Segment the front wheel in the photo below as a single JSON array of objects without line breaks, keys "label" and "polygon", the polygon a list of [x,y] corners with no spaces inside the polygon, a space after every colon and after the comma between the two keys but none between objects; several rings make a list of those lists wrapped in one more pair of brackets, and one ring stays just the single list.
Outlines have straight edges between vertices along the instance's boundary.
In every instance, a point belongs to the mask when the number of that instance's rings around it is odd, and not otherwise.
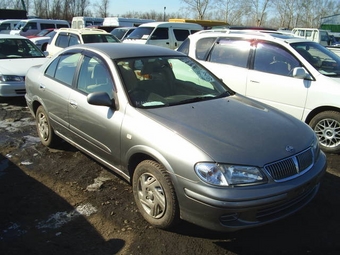
[{"label": "front wheel", "polygon": [[168,229],[176,225],[179,220],[179,209],[174,187],[172,183],[169,175],[161,164],[151,160],[146,160],[139,163],[134,172],[132,184],[134,197],[138,208],[145,220],[155,227],[163,229]]},{"label": "front wheel", "polygon": [[41,141],[43,145],[50,147],[51,147],[57,143],[58,139],[58,138],[55,134],[52,127],[51,127],[49,119],[47,114],[43,106],[39,106],[36,112],[36,125],[38,134]]},{"label": "front wheel", "polygon": [[318,137],[319,141],[320,147],[324,152],[331,153],[340,153],[340,113],[333,111],[326,111],[318,114],[311,120],[310,125]]}]

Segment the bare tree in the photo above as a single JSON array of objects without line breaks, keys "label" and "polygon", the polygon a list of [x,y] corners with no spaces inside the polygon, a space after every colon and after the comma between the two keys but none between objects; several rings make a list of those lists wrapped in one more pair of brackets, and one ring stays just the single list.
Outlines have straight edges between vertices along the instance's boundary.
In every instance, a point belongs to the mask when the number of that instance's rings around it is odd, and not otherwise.
[{"label": "bare tree", "polygon": [[95,11],[97,15],[97,17],[104,17],[102,18],[107,17],[111,15],[108,13],[109,4],[109,0],[101,0],[94,4],[94,5],[96,9],[96,11]]},{"label": "bare tree", "polygon": [[195,18],[199,19],[201,20],[206,18],[207,13],[208,9],[209,11],[213,9],[214,8],[215,0],[180,0],[188,6],[186,8],[191,12],[193,12],[197,14]]}]

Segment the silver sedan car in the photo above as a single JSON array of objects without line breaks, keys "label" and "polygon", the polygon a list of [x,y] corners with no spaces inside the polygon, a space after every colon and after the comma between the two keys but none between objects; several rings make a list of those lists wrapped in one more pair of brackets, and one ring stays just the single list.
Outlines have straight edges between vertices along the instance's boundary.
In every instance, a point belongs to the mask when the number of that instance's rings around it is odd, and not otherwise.
[{"label": "silver sedan car", "polygon": [[326,156],[319,150],[317,137],[311,128],[296,118],[268,106],[235,93],[205,68],[182,53],[157,46],[107,43],[78,45],[66,49],[39,67],[32,67],[26,77],[26,100],[29,108],[36,120],[38,135],[45,146],[54,146],[60,138],[70,143],[120,175],[131,183],[137,207],[147,222],[159,228],[167,229],[172,227],[182,219],[215,231],[232,231],[262,225],[283,218],[297,211],[310,202],[317,193],[321,179],[326,169]]}]

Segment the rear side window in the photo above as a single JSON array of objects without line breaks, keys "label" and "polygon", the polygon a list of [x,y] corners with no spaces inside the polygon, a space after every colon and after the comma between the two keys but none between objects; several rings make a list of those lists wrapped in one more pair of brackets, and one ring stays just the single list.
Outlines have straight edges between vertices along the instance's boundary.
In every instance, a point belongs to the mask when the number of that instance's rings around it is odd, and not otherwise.
[{"label": "rear side window", "polygon": [[176,40],[179,41],[184,41],[189,35],[189,30],[181,29],[175,29],[173,30]]},{"label": "rear side window", "polygon": [[151,37],[151,40],[162,40],[169,39],[169,37],[168,28],[157,28],[153,33]]},{"label": "rear side window", "polygon": [[250,49],[250,42],[245,40],[225,39],[220,39],[214,46],[211,52],[209,59],[210,62],[225,64],[246,68],[247,66]]},{"label": "rear side window", "polygon": [[200,60],[206,60],[206,57],[211,48],[214,43],[216,39],[217,38],[213,37],[211,38],[204,38],[197,41],[196,45],[196,49],[195,55],[196,53],[196,58]]},{"label": "rear side window", "polygon": [[81,55],[80,53],[77,53],[69,55],[64,55],[60,56],[53,61],[49,66],[45,72],[46,75],[57,80],[70,87],[71,87],[77,64]]},{"label": "rear side window", "polygon": [[65,48],[68,46],[68,35],[66,34],[60,33],[57,39],[56,38],[56,43],[54,44],[58,47]]},{"label": "rear side window", "polygon": [[40,23],[41,30],[42,29],[55,28],[55,24]]},{"label": "rear side window", "polygon": [[69,27],[67,24],[56,24],[57,29],[58,28]]}]

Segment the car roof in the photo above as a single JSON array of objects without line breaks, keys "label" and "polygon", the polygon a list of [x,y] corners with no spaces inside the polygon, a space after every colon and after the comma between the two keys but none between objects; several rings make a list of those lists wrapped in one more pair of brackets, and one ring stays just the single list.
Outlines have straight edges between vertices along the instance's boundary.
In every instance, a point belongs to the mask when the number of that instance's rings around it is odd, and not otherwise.
[{"label": "car roof", "polygon": [[99,34],[97,33],[103,34],[107,34],[108,32],[102,29],[92,28],[83,28],[79,29],[69,28],[60,28],[56,31],[63,32],[68,32],[80,34]]},{"label": "car roof", "polygon": [[292,34],[278,31],[260,30],[235,30],[221,29],[217,29],[215,30],[203,30],[195,33],[191,35],[189,35],[189,38],[193,38],[197,40],[201,38],[212,37],[233,37],[237,38],[241,37],[251,39],[263,39],[280,41],[284,41],[289,43],[298,42],[309,42],[311,41],[303,38],[296,37]]},{"label": "car roof", "polygon": [[0,34],[0,39],[26,39],[28,40],[26,37],[18,35],[2,34]]},{"label": "car roof", "polygon": [[155,57],[160,56],[158,57],[171,56],[186,56],[185,54],[163,47],[151,45],[132,44],[114,43],[92,43],[90,44],[78,44],[67,48],[65,51],[78,48],[81,49],[99,51],[107,55],[112,59],[130,58],[137,57]]}]

